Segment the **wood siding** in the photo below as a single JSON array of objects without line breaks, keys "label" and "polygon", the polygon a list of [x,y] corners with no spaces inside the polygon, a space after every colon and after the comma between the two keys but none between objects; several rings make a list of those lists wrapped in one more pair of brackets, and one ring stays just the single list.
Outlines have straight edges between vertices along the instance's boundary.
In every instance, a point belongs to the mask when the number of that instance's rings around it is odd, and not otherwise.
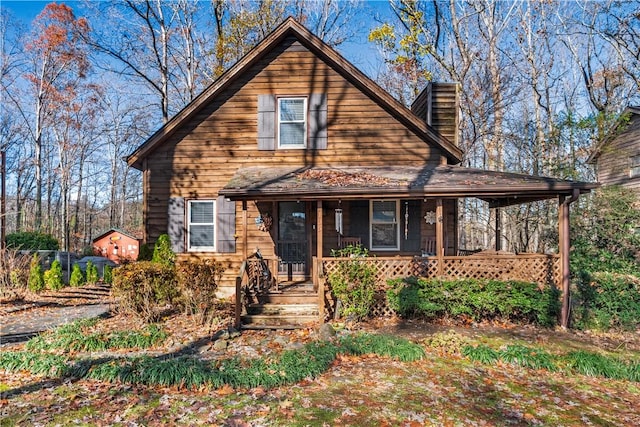
[{"label": "wood siding", "polygon": [[426,88],[421,92],[413,103],[411,107],[412,112],[423,120],[435,130],[448,139],[456,146],[459,144],[459,105],[458,84],[454,83],[442,83],[430,82]]},{"label": "wood siding", "polygon": [[[168,201],[173,197],[216,200],[219,191],[231,178],[236,170],[248,166],[323,166],[424,165],[435,167],[443,154],[439,149],[430,146],[343,76],[293,39],[287,39],[276,49],[270,52],[230,85],[225,91],[173,134],[168,140],[158,146],[145,158],[146,167],[144,178],[146,241],[152,244],[160,234],[167,233]],[[328,130],[326,150],[283,149],[259,150],[257,141],[258,113],[258,96],[266,94],[297,96],[309,96],[315,93],[326,94]],[[248,202],[247,248],[242,247],[243,224],[242,203],[236,202],[236,250],[234,254],[184,254],[180,258],[192,256],[214,256],[228,266],[222,285],[231,286],[239,268],[244,250],[251,254],[259,247],[266,258],[274,255],[273,233],[257,230],[254,220],[259,213],[256,203]],[[332,230],[330,223],[325,225],[325,230]],[[330,241],[325,240],[325,248],[329,249]]]},{"label": "wood siding", "polygon": [[608,143],[604,145],[597,160],[597,177],[599,182],[604,185],[621,185],[635,191],[640,198],[640,176],[632,177],[630,173],[631,157],[640,155],[640,115],[636,114],[632,114],[627,127],[618,136]]}]

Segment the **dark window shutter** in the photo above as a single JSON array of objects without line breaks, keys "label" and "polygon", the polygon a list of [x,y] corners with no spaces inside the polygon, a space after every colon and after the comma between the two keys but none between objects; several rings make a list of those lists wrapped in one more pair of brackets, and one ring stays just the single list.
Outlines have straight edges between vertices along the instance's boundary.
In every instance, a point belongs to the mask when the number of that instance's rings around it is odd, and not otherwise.
[{"label": "dark window shutter", "polygon": [[368,248],[370,247],[369,236],[369,200],[360,200],[358,201],[351,201],[349,206],[350,210],[349,217],[349,236],[360,237],[364,247]]},{"label": "dark window shutter", "polygon": [[401,250],[411,252],[419,252],[421,248],[421,242],[420,229],[422,217],[421,216],[421,202],[418,200],[410,200],[408,203],[409,210],[408,227],[407,239],[405,239],[404,231],[405,211],[406,208],[405,201],[401,201],[401,210],[400,214],[401,222],[401,231],[400,229],[401,237]]},{"label": "dark window shutter", "polygon": [[217,239],[216,246],[217,252],[224,253],[234,253],[236,250],[236,242],[235,237],[236,227],[236,220],[235,201],[231,201],[222,196],[217,198]]},{"label": "dark window shutter", "polygon": [[258,150],[275,150],[276,102],[276,98],[272,95],[258,95]]},{"label": "dark window shutter", "polygon": [[177,253],[181,253],[185,252],[185,199],[180,197],[169,198],[168,207],[168,233],[173,252]]},{"label": "dark window shutter", "polygon": [[327,96],[323,93],[316,93],[309,96],[309,142],[308,147],[311,149],[327,149]]}]

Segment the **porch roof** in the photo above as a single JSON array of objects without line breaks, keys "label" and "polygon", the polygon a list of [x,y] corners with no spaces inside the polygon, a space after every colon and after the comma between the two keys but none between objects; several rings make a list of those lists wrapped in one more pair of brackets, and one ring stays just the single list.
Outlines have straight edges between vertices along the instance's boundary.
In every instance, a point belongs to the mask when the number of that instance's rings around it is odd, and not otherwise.
[{"label": "porch roof", "polygon": [[491,207],[497,207],[548,199],[563,195],[570,196],[575,192],[586,193],[597,187],[596,183],[579,182],[515,173],[490,171],[450,165],[430,166],[350,166],[332,167],[328,166],[304,167],[248,167],[239,169],[219,194],[233,200],[342,200],[368,198],[448,198],[475,197],[489,202]]}]

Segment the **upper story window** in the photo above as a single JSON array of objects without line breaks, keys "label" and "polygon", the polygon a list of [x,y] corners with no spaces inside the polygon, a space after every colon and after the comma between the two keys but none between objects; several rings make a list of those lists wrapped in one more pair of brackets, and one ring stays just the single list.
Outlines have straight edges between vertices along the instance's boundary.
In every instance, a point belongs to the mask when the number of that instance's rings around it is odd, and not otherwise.
[{"label": "upper story window", "polygon": [[637,156],[631,156],[630,159],[630,177],[640,177],[640,155],[635,155]]},{"label": "upper story window", "polygon": [[287,97],[285,98],[278,98],[278,111],[277,115],[278,121],[278,146],[281,148],[306,148],[307,124],[307,99],[304,97]]},{"label": "upper story window", "polygon": [[193,200],[188,202],[188,213],[187,229],[188,237],[188,251],[215,251],[215,244],[216,240],[215,231],[215,223],[216,211],[215,201],[211,200]]},{"label": "upper story window", "polygon": [[370,223],[371,245],[372,250],[400,250],[400,231],[398,222],[399,214],[399,208],[400,204],[398,200],[388,200],[386,201],[371,201],[371,207],[370,211],[371,219]]}]

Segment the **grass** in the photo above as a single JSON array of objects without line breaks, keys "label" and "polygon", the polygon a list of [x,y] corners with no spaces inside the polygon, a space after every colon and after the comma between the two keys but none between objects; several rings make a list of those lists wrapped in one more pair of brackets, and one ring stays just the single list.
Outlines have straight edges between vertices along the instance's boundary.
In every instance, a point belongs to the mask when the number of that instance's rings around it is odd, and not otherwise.
[{"label": "grass", "polygon": [[[242,360],[235,358],[209,363],[192,356],[169,357],[165,359],[147,356],[114,358],[109,360],[91,359],[73,359],[61,356],[30,351],[16,352],[4,352],[0,357],[0,368],[10,371],[28,371],[33,374],[54,377],[83,378],[102,381],[159,386],[177,386],[191,389],[205,386],[217,388],[227,385],[237,388],[274,387],[295,383],[307,378],[314,378],[326,371],[339,354],[357,355],[374,354],[406,362],[419,360],[425,356],[423,348],[405,339],[385,335],[359,334],[341,338],[337,343],[327,342],[310,342],[298,350],[286,350],[270,358]],[[63,338],[46,341],[36,341],[36,345],[28,346],[29,350],[38,349],[48,349],[77,335],[83,323],[63,326],[49,335]],[[84,336],[81,343],[94,343]]]},{"label": "grass", "polygon": [[146,327],[141,331],[120,331],[109,333],[87,333],[86,330],[98,323],[97,319],[84,319],[62,326],[33,338],[26,343],[27,350],[37,350],[41,351],[60,350],[71,352],[89,352],[127,349],[146,349],[160,344],[167,338],[167,334],[160,326],[153,324]]}]

